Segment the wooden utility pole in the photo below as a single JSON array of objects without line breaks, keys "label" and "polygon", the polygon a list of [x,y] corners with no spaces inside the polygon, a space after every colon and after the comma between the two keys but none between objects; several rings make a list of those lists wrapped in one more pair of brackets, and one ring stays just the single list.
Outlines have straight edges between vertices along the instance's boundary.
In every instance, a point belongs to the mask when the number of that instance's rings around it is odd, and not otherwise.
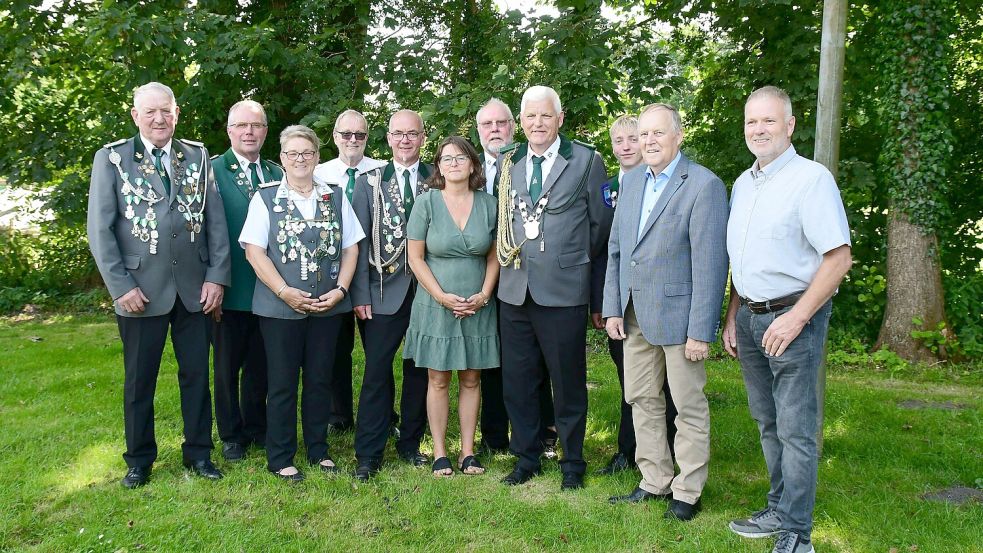
[{"label": "wooden utility pole", "polygon": [[[842,109],[842,92],[847,14],[849,7],[849,0],[824,0],[819,78],[815,151],[814,160],[826,166],[836,179],[838,171],[841,113]],[[818,410],[818,419],[817,440],[820,456],[823,448],[823,435],[826,379],[825,352],[819,369],[817,390]]]}]

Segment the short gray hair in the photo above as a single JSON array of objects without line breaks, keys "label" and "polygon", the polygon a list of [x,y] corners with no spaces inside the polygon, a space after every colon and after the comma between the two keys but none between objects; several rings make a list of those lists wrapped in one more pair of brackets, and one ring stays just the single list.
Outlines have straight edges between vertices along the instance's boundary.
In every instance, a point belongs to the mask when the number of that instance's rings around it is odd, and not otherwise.
[{"label": "short gray hair", "polygon": [[133,95],[133,105],[136,106],[140,97],[147,93],[156,91],[164,94],[170,98],[172,105],[176,105],[176,98],[171,88],[159,82],[150,82],[135,88]]},{"label": "short gray hair", "polygon": [[361,119],[365,126],[366,132],[368,132],[369,128],[368,122],[364,115],[360,112],[352,109],[347,109],[340,114],[336,119],[335,124],[334,122],[333,132],[337,132],[338,129],[343,119],[347,117],[355,117]]},{"label": "short gray hair", "polygon": [[514,122],[514,117],[512,112],[509,106],[504,102],[496,97],[492,97],[484,104],[480,107],[476,114],[475,118],[476,124],[480,125],[480,115],[485,108],[495,105],[500,107],[504,109],[508,115],[508,118]]},{"label": "short gray hair", "polygon": [[265,110],[261,104],[253,100],[242,100],[235,103],[230,109],[228,115],[227,126],[231,126],[233,123],[233,116],[235,112],[241,108],[249,108],[262,114],[264,124],[269,124]]},{"label": "short gray hair", "polygon": [[682,134],[682,126],[681,117],[676,107],[667,103],[653,103],[644,107],[640,113],[638,119],[639,119],[646,114],[658,110],[665,110],[670,112],[673,130],[678,134]]},{"label": "short gray hair", "polygon": [[614,138],[614,133],[618,130],[623,129],[637,132],[638,124],[638,120],[636,117],[629,115],[624,115],[615,120],[610,127],[609,133],[612,139]]},{"label": "short gray hair", "polygon": [[550,100],[557,114],[562,113],[562,108],[561,101],[557,92],[551,87],[540,85],[536,85],[527,89],[523,95],[520,104],[520,113],[524,113],[527,102],[531,101]]},{"label": "short gray hair", "polygon": [[390,118],[389,123],[389,129],[391,129],[393,120],[399,115],[404,114],[412,114],[418,120],[421,131],[425,130],[424,129],[424,121],[421,115],[417,112],[412,110],[406,109],[401,109],[394,112]]},{"label": "short gray hair", "polygon": [[294,138],[302,138],[307,140],[313,144],[316,151],[319,151],[321,147],[321,141],[313,130],[306,126],[302,125],[290,125],[284,129],[280,134],[279,139],[281,149],[285,146],[286,142]]},{"label": "short gray hair", "polygon": [[745,105],[753,99],[761,97],[769,97],[776,98],[782,101],[784,105],[786,123],[793,115],[792,104],[789,95],[782,89],[776,86],[768,85],[754,90],[748,97]]}]

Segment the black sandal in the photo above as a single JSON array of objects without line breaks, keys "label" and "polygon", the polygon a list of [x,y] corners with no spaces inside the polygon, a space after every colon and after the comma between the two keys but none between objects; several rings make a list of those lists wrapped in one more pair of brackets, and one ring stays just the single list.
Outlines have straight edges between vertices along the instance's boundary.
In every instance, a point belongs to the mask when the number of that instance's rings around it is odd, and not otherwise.
[{"label": "black sandal", "polygon": [[[447,457],[441,457],[436,459],[435,459],[432,465],[432,471],[435,477],[445,478],[453,476],[453,468],[451,463]],[[436,472],[438,471],[442,471],[450,469],[452,473],[446,474]]]},{"label": "black sandal", "polygon": [[[460,469],[461,473],[471,476],[475,476],[477,475],[484,474],[485,468],[477,459],[474,455],[469,455],[461,461]],[[481,472],[466,472],[470,468],[481,469]]]}]

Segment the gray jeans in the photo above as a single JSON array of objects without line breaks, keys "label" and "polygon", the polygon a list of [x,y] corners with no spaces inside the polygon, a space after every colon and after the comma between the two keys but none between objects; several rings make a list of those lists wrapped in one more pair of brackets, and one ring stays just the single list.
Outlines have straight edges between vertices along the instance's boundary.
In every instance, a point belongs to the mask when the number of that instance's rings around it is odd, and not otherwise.
[{"label": "gray jeans", "polygon": [[778,357],[767,355],[762,346],[763,335],[773,320],[791,308],[764,314],[754,314],[745,306],[741,306],[737,315],[737,346],[751,414],[758,424],[761,444],[770,478],[768,505],[779,512],[782,529],[796,532],[810,539],[817,484],[818,455],[816,437],[818,428],[816,391],[818,370],[822,359],[831,311],[831,300],[820,308],[782,355]]}]

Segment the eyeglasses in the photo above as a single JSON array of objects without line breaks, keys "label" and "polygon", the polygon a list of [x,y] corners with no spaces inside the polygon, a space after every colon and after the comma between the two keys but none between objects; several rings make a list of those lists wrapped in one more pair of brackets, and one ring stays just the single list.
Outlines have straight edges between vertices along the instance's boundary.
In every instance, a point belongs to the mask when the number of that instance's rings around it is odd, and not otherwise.
[{"label": "eyeglasses", "polygon": [[396,139],[401,141],[404,137],[412,141],[415,140],[421,136],[421,133],[418,131],[410,131],[406,132],[398,131],[391,131],[387,133],[392,137]]},{"label": "eyeglasses", "polygon": [[510,120],[489,120],[480,122],[480,125],[482,128],[489,129],[496,127],[508,127],[511,122]]},{"label": "eyeglasses", "polygon": [[455,156],[447,155],[439,157],[439,162],[446,165],[457,165],[462,164],[469,160],[469,156],[462,154],[460,154]]},{"label": "eyeglasses", "polygon": [[301,158],[308,160],[313,159],[317,155],[316,151],[309,150],[307,151],[290,151],[282,152],[282,154],[286,156],[287,159],[291,161],[295,161]]},{"label": "eyeglasses", "polygon": [[353,136],[357,141],[365,140],[367,136],[366,132],[337,131],[336,131],[334,132],[341,136],[345,140],[350,140]]},{"label": "eyeglasses", "polygon": [[255,131],[265,128],[268,126],[266,123],[247,123],[241,122],[239,123],[235,123],[228,125],[231,128],[242,131],[248,128]]}]

